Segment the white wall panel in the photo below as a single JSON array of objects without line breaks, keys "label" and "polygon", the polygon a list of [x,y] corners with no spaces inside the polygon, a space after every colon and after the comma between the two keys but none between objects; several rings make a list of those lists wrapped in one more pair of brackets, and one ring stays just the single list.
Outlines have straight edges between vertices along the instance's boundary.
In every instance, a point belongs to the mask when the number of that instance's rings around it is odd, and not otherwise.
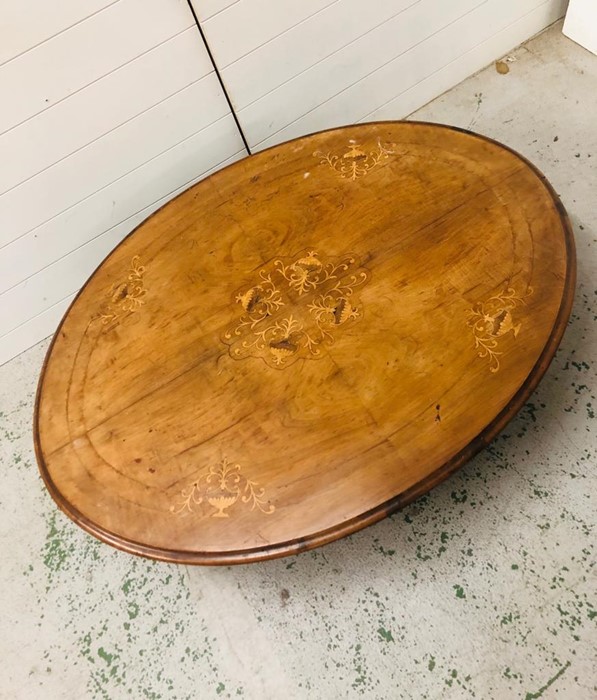
[{"label": "white wall panel", "polygon": [[211,73],[135,118],[114,129],[104,136],[6,193],[0,197],[0,248],[35,227],[55,216],[78,201],[89,196],[98,189],[98,184],[104,185],[113,181],[176,144],[229,112],[216,76]]},{"label": "white wall panel", "polygon": [[[257,132],[260,137],[258,147],[263,148],[284,140],[321,128],[321,123],[352,123],[364,120],[369,114],[373,120],[382,106],[392,103],[392,107],[383,109],[388,118],[401,118],[440,93],[450,85],[439,89],[421,102],[406,111],[397,111],[400,103],[395,97],[399,85],[399,94],[412,90],[423,81],[461,58],[465,75],[471,75],[470,64],[476,56],[469,51],[476,46],[498,36],[501,40],[490,44],[498,53],[489,56],[489,60],[504,53],[521,41],[515,39],[511,44],[509,29],[515,31],[514,24],[509,19],[519,6],[521,0],[501,0],[500,12],[497,16],[490,2],[484,2],[412,48],[305,114],[270,137],[264,138],[262,129]],[[560,16],[562,4],[542,1],[529,15],[531,27],[544,21],[549,24]],[[455,0],[455,5],[466,0]],[[489,61],[483,60],[480,67]]]},{"label": "white wall panel", "polygon": [[0,133],[12,127],[114,70],[164,41],[192,26],[194,20],[185,0],[121,0],[5,64],[0,68],[0,94],[4,100],[0,112]]},{"label": "white wall panel", "polygon": [[448,62],[443,67],[427,76],[396,97],[358,119],[358,121],[365,121],[394,119],[396,114],[408,115],[450,88],[470,76],[470,63],[486,65],[498,56],[505,54],[513,44],[518,45],[537,32],[537,27],[548,26],[559,19],[565,10],[567,0],[562,0],[558,3],[545,2],[514,22],[504,27],[488,39],[482,41],[465,53]]},{"label": "white wall panel", "polygon": [[[117,124],[122,124],[154,106],[213,71],[213,67],[197,37],[197,28],[193,26],[113,72],[108,80],[95,81],[73,95],[70,99],[59,102],[54,108],[46,110],[0,136],[0,163],[10,163],[10,167],[0,168],[0,195],[68,156],[109,132]],[[68,123],[68,130],[62,127]]]},{"label": "white wall panel", "polygon": [[242,0],[192,0],[192,4],[199,20],[204,21],[225,9],[226,9]]},{"label": "white wall panel", "polygon": [[[210,49],[217,57],[217,67],[222,69],[262,45],[331,5],[342,2],[339,0],[240,0],[202,23]],[[194,7],[200,7],[202,0],[193,0]],[[304,50],[311,50],[307,45]]]},{"label": "white wall panel", "polygon": [[[458,23],[473,11],[489,6],[482,0],[454,0],[441,6],[441,11],[433,11],[437,0],[421,0],[406,10],[302,73],[239,112],[239,118],[250,136],[250,145],[261,145],[268,138],[268,144],[279,131],[281,141],[286,138],[284,134],[293,130],[291,126],[296,120],[299,130],[304,122],[308,131],[317,130],[323,115],[344,124],[355,120],[355,114],[369,111],[387,96],[393,96],[397,87],[406,85],[430,66],[436,66],[434,53],[436,45],[443,46],[447,38],[437,34],[448,31],[451,39],[459,30]],[[411,49],[418,60],[423,56],[423,65],[415,65],[415,74],[400,66],[409,63],[408,56]],[[463,36],[447,49],[456,51],[467,39]],[[301,94],[300,107],[293,96]],[[269,115],[268,120],[263,119],[264,109]],[[334,108],[337,103],[342,103],[341,109]],[[344,112],[348,96],[348,111]]]},{"label": "white wall panel", "polygon": [[[276,0],[276,19],[269,28],[257,11],[253,13],[255,28],[248,27],[250,12],[258,3],[242,0],[202,22],[203,30],[250,147],[256,150],[305,133],[361,120],[389,105],[384,111],[388,118],[402,118],[460,80],[507,52],[563,15],[567,0],[400,0],[365,3],[354,0],[338,0],[300,11],[304,4],[288,0]],[[406,94],[409,98],[401,102],[399,96]]]},{"label": "white wall panel", "polygon": [[[23,25],[20,42],[0,67],[0,89],[4,99],[0,119],[0,161],[4,165],[0,172],[0,363],[5,361],[52,332],[73,295],[106,254],[136,225],[170,198],[212,170],[247,153],[186,1],[182,0],[120,0],[112,3],[89,0],[85,16],[68,0],[57,10],[62,22],[49,23],[45,34]],[[13,25],[32,21],[13,11]]]},{"label": "white wall panel", "polygon": [[[396,54],[396,47],[416,43],[418,35],[428,36],[437,27],[443,27],[458,10],[454,5],[463,5],[454,1],[435,7],[435,0],[377,0],[374,11],[363,13],[363,0],[345,0],[332,4],[228,66],[222,67],[221,72],[227,84],[233,87],[233,105],[238,111],[285,83],[286,90],[281,90],[278,97],[304,89],[303,97],[317,103],[322,88],[326,88],[325,77],[333,64],[342,68],[340,77],[349,82],[357,80],[359,70],[363,76],[370,70],[369,66],[379,66],[386,56],[392,59]],[[483,0],[469,0],[465,5],[467,9]],[[211,35],[208,22],[205,31]],[[329,62],[324,60],[333,56]]]},{"label": "white wall panel", "polygon": [[60,0],[56,2],[41,2],[37,0],[2,0],[0,11],[0,65],[45,41],[55,35],[115,3],[120,0]]}]

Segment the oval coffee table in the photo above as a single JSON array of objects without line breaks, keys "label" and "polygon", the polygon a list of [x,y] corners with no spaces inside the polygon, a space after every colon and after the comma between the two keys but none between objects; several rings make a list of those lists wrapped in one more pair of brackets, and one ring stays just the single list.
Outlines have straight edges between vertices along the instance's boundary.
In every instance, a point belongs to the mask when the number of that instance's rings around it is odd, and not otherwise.
[{"label": "oval coffee table", "polygon": [[244,159],[190,188],[143,223],[96,270],[67,312],[49,349],[39,386],[35,422],[36,451],[42,475],[57,504],[78,524],[101,540],[129,552],[167,561],[203,564],[242,563],[295,553],[332,541],[377,521],[435,486],[487,444],[521,407],[545,371],[562,336],[572,305],[575,271],[573,236],[563,207],[544,177],[520,155],[484,137],[436,124],[389,122],[342,128],[297,139]]}]

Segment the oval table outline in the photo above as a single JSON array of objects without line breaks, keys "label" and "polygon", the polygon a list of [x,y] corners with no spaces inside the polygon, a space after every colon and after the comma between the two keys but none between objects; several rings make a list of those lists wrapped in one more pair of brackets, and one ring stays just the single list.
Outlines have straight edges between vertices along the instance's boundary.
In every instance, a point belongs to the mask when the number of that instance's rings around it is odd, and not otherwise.
[{"label": "oval table outline", "polygon": [[[102,260],[76,295],[64,314],[47,350],[38,383],[34,407],[33,430],[35,452],[40,472],[47,489],[60,509],[81,528],[98,539],[122,551],[160,561],[190,565],[226,565],[256,562],[296,554],[319,547],[354,533],[371,525],[400,510],[445,480],[489,444],[522,408],[547,370],[563,337],[572,310],[576,281],[576,256],[573,232],[567,212],[553,187],[539,168],[515,150],[491,138],[459,127],[429,122],[408,120],[367,122],[367,126],[380,126],[396,124],[434,127],[462,133],[508,151],[528,167],[537,177],[552,199],[561,223],[565,241],[566,271],[560,305],[548,339],[530,372],[504,408],[461,450],[437,469],[400,494],[346,521],[308,536],[258,547],[220,552],[183,551],[148,545],[116,534],[95,523],[64,498],[49,474],[42,452],[39,433],[39,409],[45,374],[54,344],[71,309],[96,274],[120,247],[140,228],[177,198],[183,196],[189,188],[164,204],[137,226]],[[315,135],[342,131],[356,124],[312,132],[283,143],[290,144]],[[263,153],[279,148],[281,143],[258,152]],[[232,163],[218,172],[234,167],[238,163]]]}]

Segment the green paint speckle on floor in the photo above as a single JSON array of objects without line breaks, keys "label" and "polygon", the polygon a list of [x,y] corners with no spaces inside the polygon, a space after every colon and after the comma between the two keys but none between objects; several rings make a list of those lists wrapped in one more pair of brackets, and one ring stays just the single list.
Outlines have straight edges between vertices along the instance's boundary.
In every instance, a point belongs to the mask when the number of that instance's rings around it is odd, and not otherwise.
[{"label": "green paint speckle on floor", "polygon": [[452,587],[454,588],[456,597],[462,599],[466,598],[463,587],[457,584],[456,584]]},{"label": "green paint speckle on floor", "polygon": [[382,627],[378,628],[378,633],[382,640],[386,642],[393,642],[395,641],[390,630],[386,630]]},{"label": "green paint speckle on floor", "polygon": [[597,212],[594,201],[597,178],[597,59],[563,38],[557,26],[516,51],[507,76],[498,75],[492,65],[428,105],[415,118],[470,126],[519,150],[545,172],[569,209],[578,248],[578,287],[572,318],[556,358],[529,402],[493,443],[450,479],[391,518],[339,542],[300,556],[241,567],[195,568],[148,561],[115,550],[85,534],[57,509],[37,474],[31,435],[31,419],[36,383],[47,341],[0,368],[0,537],[4,545],[0,581],[1,654],[0,698],[14,700],[147,700],[276,699],[459,700],[463,699],[594,700],[597,696],[597,592],[596,587],[597,401]]},{"label": "green paint speckle on floor", "polygon": [[101,647],[98,650],[98,656],[102,659],[109,665],[111,665],[114,655],[107,652]]}]

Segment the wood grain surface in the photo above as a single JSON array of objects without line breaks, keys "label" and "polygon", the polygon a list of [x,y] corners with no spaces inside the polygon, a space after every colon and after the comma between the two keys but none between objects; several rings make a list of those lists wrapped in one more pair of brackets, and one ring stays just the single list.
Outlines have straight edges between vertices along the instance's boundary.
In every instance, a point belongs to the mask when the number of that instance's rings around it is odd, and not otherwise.
[{"label": "wood grain surface", "polygon": [[84,529],[125,551],[170,561],[205,564],[241,563],[299,552],[339,538],[383,518],[440,482],[489,442],[523,404],[547,368],[564,331],[573,299],[575,268],[573,237],[564,209],[544,177],[521,156],[488,139],[449,127],[411,122],[382,122],[327,131],[291,141],[236,163],[192,187],[144,222],[98,268],[69,309],[50,347],[39,386],[35,422],[36,449],[42,477],[59,506]]}]

